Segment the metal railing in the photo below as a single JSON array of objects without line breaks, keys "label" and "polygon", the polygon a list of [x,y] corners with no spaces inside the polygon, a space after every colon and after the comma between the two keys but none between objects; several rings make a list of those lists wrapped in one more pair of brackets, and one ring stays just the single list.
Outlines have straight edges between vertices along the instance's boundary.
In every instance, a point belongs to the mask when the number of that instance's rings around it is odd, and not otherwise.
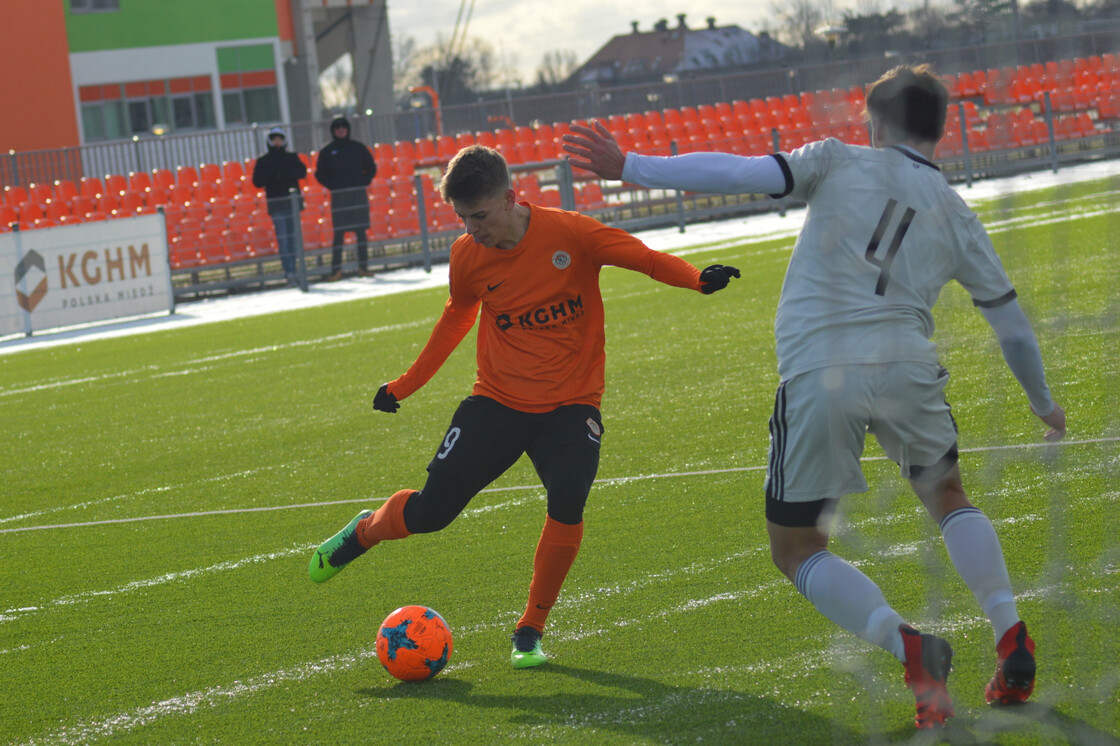
[{"label": "metal railing", "polygon": [[[439,134],[474,133],[521,125],[564,122],[660,109],[744,100],[811,91],[862,86],[901,62],[931,62],[941,74],[947,74],[1092,56],[1120,50],[1120,31],[1111,28],[1092,32],[948,49],[930,49],[855,59],[837,58],[818,63],[795,64],[712,75],[692,75],[668,81],[662,79],[614,87],[595,87],[538,95],[526,95],[509,91],[492,92],[473,104],[441,107],[438,119],[429,107],[378,115],[351,114],[352,136],[369,145],[435,138]],[[200,133],[134,137],[130,140],[94,144],[48,151],[12,152],[0,157],[0,185],[22,185],[134,172],[229,161],[242,161],[259,156],[265,150],[265,132],[275,123],[262,123],[248,127]],[[287,124],[291,148],[304,153],[319,149],[329,138],[326,121]]]},{"label": "metal railing", "polygon": [[[509,167],[521,200],[580,211],[628,231],[676,226],[682,233],[690,223],[785,210],[793,206],[788,200],[773,200],[763,195],[720,195],[685,193],[601,182],[584,172],[574,173],[565,159]],[[194,233],[184,248],[194,259],[188,267],[174,256],[182,235],[171,242],[173,286],[177,301],[229,291],[278,285],[289,281],[282,269],[271,227],[257,216],[253,225],[258,231],[231,228]],[[390,202],[371,201],[367,267],[374,272],[408,266],[431,266],[448,260],[452,242],[463,234],[455,216],[438,200],[434,182],[418,174],[411,179],[409,193],[395,194]],[[1113,129],[1094,130],[1093,134],[1060,139],[1056,116],[1049,108],[1042,112],[1048,136],[1042,141],[996,148],[970,146],[970,137],[978,136],[966,126],[962,127],[962,148],[937,161],[948,180],[958,183],[1034,170],[1056,169],[1074,163],[1120,157],[1120,133]],[[330,275],[333,228],[330,224],[329,203],[309,204],[299,222],[300,286],[324,280]],[[360,269],[352,236],[343,246],[342,271],[351,275]],[[777,129],[772,134],[776,151],[784,147]],[[168,221],[170,227],[183,221],[171,211]],[[1024,110],[1018,105],[997,107],[1006,111]],[[966,120],[962,104],[961,122]]]}]

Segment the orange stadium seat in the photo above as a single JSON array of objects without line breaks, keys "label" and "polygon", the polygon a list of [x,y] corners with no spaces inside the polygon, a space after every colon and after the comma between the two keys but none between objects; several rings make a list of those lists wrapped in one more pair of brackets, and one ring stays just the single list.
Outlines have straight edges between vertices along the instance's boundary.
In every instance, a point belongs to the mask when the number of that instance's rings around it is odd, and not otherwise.
[{"label": "orange stadium seat", "polygon": [[182,206],[190,202],[193,196],[193,186],[185,184],[175,184],[170,191],[170,203],[176,205]]},{"label": "orange stadium seat", "polygon": [[156,169],[152,175],[152,188],[170,190],[175,184],[174,176],[169,169]]},{"label": "orange stadium seat", "polygon": [[184,269],[197,267],[202,264],[202,260],[198,252],[197,245],[192,243],[190,239],[182,236],[172,237],[169,252],[170,262],[173,269]]},{"label": "orange stadium seat", "polygon": [[146,205],[154,208],[167,206],[170,201],[170,191],[160,188],[153,188],[147,192],[145,202]]},{"label": "orange stadium seat", "polygon": [[27,189],[21,186],[6,186],[4,189],[4,204],[15,207],[28,200],[29,196]]},{"label": "orange stadium seat", "polygon": [[82,177],[79,182],[79,191],[81,195],[91,199],[97,199],[104,192],[104,188],[100,179],[96,177]]},{"label": "orange stadium seat", "polygon": [[196,185],[192,199],[196,201],[209,201],[217,197],[217,186],[215,182],[201,181]]},{"label": "orange stadium seat", "polygon": [[416,156],[416,163],[422,165],[435,165],[439,159],[435,144],[430,138],[422,138],[414,141]]},{"label": "orange stadium seat", "polygon": [[31,184],[27,190],[28,198],[32,201],[38,202],[41,206],[49,202],[54,198],[54,191],[52,185],[48,184]]},{"label": "orange stadium seat", "polygon": [[198,172],[198,181],[201,183],[208,183],[215,184],[222,179],[221,167],[213,163],[205,163],[200,165]]},{"label": "orange stadium seat", "polygon": [[216,195],[218,199],[232,200],[241,194],[242,189],[240,181],[235,179],[223,180],[218,182]]},{"label": "orange stadium seat", "polygon": [[31,223],[44,217],[43,210],[39,203],[31,200],[27,200],[17,205],[20,222]]},{"label": "orange stadium seat", "polygon": [[61,200],[67,202],[72,202],[78,195],[78,190],[76,184],[70,180],[56,180],[54,183],[54,191],[57,200]]},{"label": "orange stadium seat", "polygon": [[476,140],[478,144],[495,149],[497,148],[497,138],[494,132],[487,130],[475,132]]},{"label": "orange stadium seat", "polygon": [[117,209],[118,213],[129,214],[136,214],[144,205],[144,195],[139,192],[128,190],[121,195],[119,204]]},{"label": "orange stadium seat", "polygon": [[176,184],[193,187],[199,182],[199,178],[197,170],[193,166],[183,165],[176,168]]},{"label": "orange stadium seat", "polygon": [[151,174],[145,171],[140,172],[130,172],[128,179],[129,189],[136,192],[144,192],[152,188],[153,184]]},{"label": "orange stadium seat", "polygon": [[128,182],[126,177],[120,174],[109,174],[105,176],[105,188],[106,192],[111,193],[118,196],[128,189]]},{"label": "orange stadium seat", "polygon": [[112,213],[119,208],[120,195],[117,193],[106,192],[97,199],[96,206],[96,211],[108,215]]},{"label": "orange stadium seat", "polygon": [[453,158],[457,151],[456,143],[454,137],[449,135],[440,135],[436,141],[436,151],[438,160],[443,161],[449,161]]},{"label": "orange stadium seat", "polygon": [[236,161],[225,161],[221,167],[221,179],[223,182],[228,181],[241,182],[246,176],[243,162],[234,160]]},{"label": "orange stadium seat", "polygon": [[96,200],[83,195],[78,195],[71,201],[71,212],[74,216],[84,218],[87,214],[96,211]]}]

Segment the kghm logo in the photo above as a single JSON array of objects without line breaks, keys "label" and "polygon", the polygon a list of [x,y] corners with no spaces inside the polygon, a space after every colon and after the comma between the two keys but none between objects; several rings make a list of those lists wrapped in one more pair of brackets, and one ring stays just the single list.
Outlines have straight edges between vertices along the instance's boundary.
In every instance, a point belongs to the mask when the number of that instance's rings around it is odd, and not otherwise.
[{"label": "kghm logo", "polygon": [[496,323],[499,329],[503,332],[514,326],[519,326],[523,329],[541,329],[564,324],[583,316],[584,310],[581,296],[560,301],[554,305],[543,306],[525,313],[514,316],[507,314],[501,314],[496,317]]},{"label": "kghm logo", "polygon": [[[15,268],[14,281],[16,288],[16,297],[18,305],[27,312],[32,312],[46,294],[48,290],[47,278],[44,258],[34,250],[30,250],[20,261]],[[35,280],[34,270],[38,269],[40,279],[34,288],[29,294],[25,294],[20,288],[21,283],[28,277],[28,285]]]}]

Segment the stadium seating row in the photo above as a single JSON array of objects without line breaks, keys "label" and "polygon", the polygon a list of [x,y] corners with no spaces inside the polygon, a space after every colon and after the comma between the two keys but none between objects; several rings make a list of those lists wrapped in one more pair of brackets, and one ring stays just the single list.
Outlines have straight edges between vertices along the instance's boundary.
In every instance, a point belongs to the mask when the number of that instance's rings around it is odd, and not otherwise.
[{"label": "stadium seating row", "polygon": [[[0,198],[0,232],[17,223],[25,229],[165,211],[173,267],[195,267],[275,255],[275,239],[260,191],[251,184],[254,159],[133,173],[5,188]],[[953,94],[960,107],[951,105],[945,140],[938,146],[937,157],[955,157],[963,151],[960,117],[963,106],[969,148],[972,153],[1035,146],[1048,141],[1049,133],[1038,102],[1049,91],[1055,113],[1055,138],[1060,141],[1093,136],[1098,132],[1091,111],[1101,120],[1120,118],[1120,58],[1107,55],[1035,65],[961,73],[951,81]],[[710,149],[746,154],[771,152],[776,143],[785,150],[828,136],[859,144],[868,143],[868,131],[862,120],[864,90],[857,87],[615,115],[605,122],[624,148],[659,154]],[[459,218],[439,197],[428,169],[440,167],[463,147],[477,143],[499,149],[515,166],[560,158],[562,138],[573,123],[553,123],[374,145],[378,176],[368,189],[371,206],[370,239],[376,241],[414,236],[420,232],[414,177],[419,173],[429,230],[456,230]],[[306,208],[300,217],[306,249],[327,248],[332,240],[329,193],[313,176],[318,152],[299,154],[310,171],[301,188]],[[558,207],[561,199],[556,188],[544,188],[531,171],[517,178],[517,189],[525,200]],[[576,200],[578,209],[593,210],[609,206],[600,186],[586,174],[577,174]]]}]

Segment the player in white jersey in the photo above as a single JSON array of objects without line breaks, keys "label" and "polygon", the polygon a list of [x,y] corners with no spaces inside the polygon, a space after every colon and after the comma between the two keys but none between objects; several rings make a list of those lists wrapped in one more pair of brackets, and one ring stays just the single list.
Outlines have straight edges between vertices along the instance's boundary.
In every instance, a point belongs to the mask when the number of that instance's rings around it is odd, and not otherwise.
[{"label": "player in white jersey", "polygon": [[984,228],[931,162],[946,121],[948,91],[927,66],[895,68],[869,87],[866,100],[873,147],[851,146],[830,138],[790,152],[751,158],[721,153],[694,153],[669,158],[624,154],[601,123],[592,128],[574,126],[564,142],[573,164],[609,178],[647,186],[713,193],[789,195],[808,204],[806,219],[788,265],[775,323],[780,381],[770,425],[770,455],[765,489],[767,524],[774,563],[818,610],[845,629],[891,652],[904,664],[906,684],[915,692],[918,728],[941,726],[954,710],[945,685],[953,653],[947,641],[915,630],[888,604],[878,586],[861,571],[828,551],[829,519],[840,496],[868,489],[859,464],[867,431],[874,434],[940,527],[951,561],[992,622],[997,643],[997,670],[984,692],[989,704],[1024,702],[1034,688],[1034,645],[1017,611],[999,541],[988,518],[967,499],[960,477],[955,424],[942,391],[949,375],[937,361],[931,310],[945,284],[957,279],[995,331],[1008,366],[1023,387],[1033,412],[1050,427],[1043,437],[1050,442],[1065,436],[1065,414],[1047,387],[1037,340]]}]

